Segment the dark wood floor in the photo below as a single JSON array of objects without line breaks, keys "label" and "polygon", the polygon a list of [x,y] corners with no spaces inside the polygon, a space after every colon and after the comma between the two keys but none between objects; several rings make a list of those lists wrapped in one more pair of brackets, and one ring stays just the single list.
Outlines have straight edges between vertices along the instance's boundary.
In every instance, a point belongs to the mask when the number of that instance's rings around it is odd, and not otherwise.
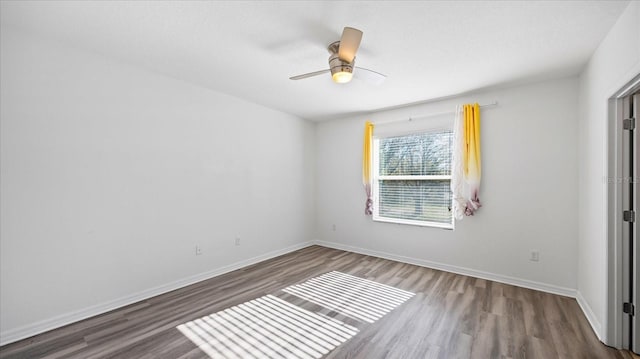
[{"label": "dark wood floor", "polygon": [[[397,262],[317,246],[313,246],[162,295],[0,348],[0,358],[204,358],[211,357],[177,328],[231,307],[242,308],[241,303],[269,298],[293,304],[306,313],[310,312],[356,329],[358,333],[323,356],[327,358],[545,358],[631,358],[630,354],[604,346],[598,341],[575,300],[570,298]],[[333,271],[370,280],[413,293],[398,306],[375,321],[368,322],[346,314],[338,307],[331,308],[299,297],[283,289]],[[292,350],[291,355],[279,354],[272,356],[299,358]],[[362,300],[372,306],[377,301],[375,297]],[[222,330],[213,335],[224,342]],[[379,294],[379,300],[386,303],[385,295]],[[247,357],[236,353],[236,357]]]}]

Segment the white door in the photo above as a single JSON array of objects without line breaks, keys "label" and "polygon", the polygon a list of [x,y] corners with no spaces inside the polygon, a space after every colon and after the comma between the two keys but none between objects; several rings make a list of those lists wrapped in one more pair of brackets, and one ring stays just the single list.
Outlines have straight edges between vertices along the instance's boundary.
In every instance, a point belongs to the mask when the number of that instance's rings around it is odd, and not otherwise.
[{"label": "white door", "polygon": [[[640,244],[637,240],[638,236],[636,221],[634,221],[632,234],[629,239],[631,252],[630,269],[631,274],[630,279],[631,302],[629,313],[631,324],[631,350],[636,353],[640,353],[640,316],[637,312],[639,303],[639,294],[638,283],[640,276]],[[640,154],[638,151],[639,146],[638,141],[638,130],[634,130],[633,155],[634,159],[632,185],[633,183],[633,209],[636,214],[640,215],[640,185],[638,185],[640,170]],[[640,112],[640,93],[636,93],[631,100],[631,117],[635,123],[640,120],[638,115]]]},{"label": "white door", "polygon": [[640,187],[637,182],[640,178],[640,156],[638,152],[638,134],[640,130],[637,126],[640,103],[640,92],[623,99],[623,112],[622,167],[622,180],[623,236],[622,251],[623,255],[622,268],[622,290],[624,315],[623,320],[623,348],[629,349],[640,354],[640,324],[638,310],[638,281],[640,274],[638,262],[640,258],[640,245],[637,240],[637,228],[636,221],[640,220]]}]

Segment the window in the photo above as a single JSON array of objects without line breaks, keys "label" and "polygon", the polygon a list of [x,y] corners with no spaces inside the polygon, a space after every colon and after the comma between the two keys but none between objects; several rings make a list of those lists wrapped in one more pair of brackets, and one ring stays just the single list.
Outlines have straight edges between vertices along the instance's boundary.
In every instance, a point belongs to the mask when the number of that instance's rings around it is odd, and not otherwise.
[{"label": "window", "polygon": [[374,138],[373,157],[373,188],[374,208],[373,219],[379,221],[447,228],[453,228],[452,205],[452,195],[450,191],[453,133],[448,129],[391,137]]}]

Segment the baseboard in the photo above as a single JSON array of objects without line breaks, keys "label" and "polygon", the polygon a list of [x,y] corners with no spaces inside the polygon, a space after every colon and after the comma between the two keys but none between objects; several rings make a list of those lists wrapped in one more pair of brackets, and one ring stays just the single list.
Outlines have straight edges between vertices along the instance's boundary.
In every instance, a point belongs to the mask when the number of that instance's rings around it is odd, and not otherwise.
[{"label": "baseboard", "polygon": [[383,252],[345,245],[339,243],[316,240],[314,243],[321,246],[348,251],[401,262],[449,272],[493,281],[555,294],[575,298],[577,290],[544,283],[482,271],[446,264],[420,259]]},{"label": "baseboard", "polygon": [[0,333],[0,347],[8,344],[85,319],[98,315],[168,292],[239,269],[285,254],[310,246],[314,244],[312,241],[308,241],[270,252],[209,271],[201,273],[159,286],[135,293],[125,297],[92,306],[76,311],[64,314],[48,319],[20,327]]},{"label": "baseboard", "polygon": [[597,319],[592,309],[579,290],[577,291],[575,297],[580,307],[597,337],[602,342],[604,337],[601,332],[602,328],[600,323]]}]

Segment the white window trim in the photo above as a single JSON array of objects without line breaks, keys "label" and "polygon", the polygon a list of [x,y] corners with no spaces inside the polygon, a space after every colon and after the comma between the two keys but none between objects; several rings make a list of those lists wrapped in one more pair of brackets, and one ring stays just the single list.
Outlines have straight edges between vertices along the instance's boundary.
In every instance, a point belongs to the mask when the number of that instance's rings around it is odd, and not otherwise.
[{"label": "white window trim", "polygon": [[373,202],[374,204],[372,218],[373,221],[417,226],[430,227],[452,230],[455,228],[455,218],[452,214],[452,224],[444,223],[412,220],[395,218],[380,216],[379,211],[379,180],[386,180],[451,180],[452,175],[427,175],[405,176],[379,176],[379,145],[380,139],[393,136],[373,136],[372,161],[372,188]]}]

